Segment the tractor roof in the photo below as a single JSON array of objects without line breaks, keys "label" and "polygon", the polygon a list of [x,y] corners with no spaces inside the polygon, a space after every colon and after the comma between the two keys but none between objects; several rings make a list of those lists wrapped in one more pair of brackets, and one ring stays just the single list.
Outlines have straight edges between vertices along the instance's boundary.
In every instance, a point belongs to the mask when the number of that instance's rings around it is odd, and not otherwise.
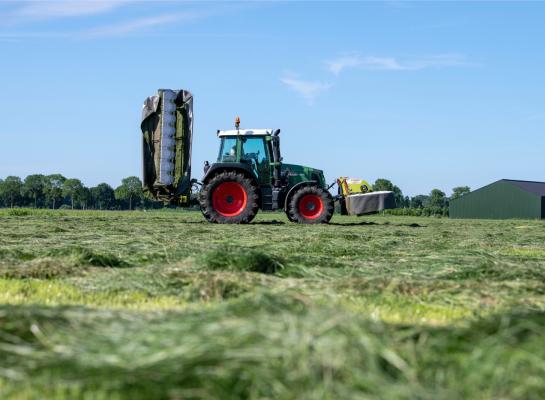
[{"label": "tractor roof", "polygon": [[237,130],[218,130],[218,135],[219,137],[228,136],[236,136],[240,135],[247,136],[259,136],[272,135],[273,131],[272,129],[241,129]]}]

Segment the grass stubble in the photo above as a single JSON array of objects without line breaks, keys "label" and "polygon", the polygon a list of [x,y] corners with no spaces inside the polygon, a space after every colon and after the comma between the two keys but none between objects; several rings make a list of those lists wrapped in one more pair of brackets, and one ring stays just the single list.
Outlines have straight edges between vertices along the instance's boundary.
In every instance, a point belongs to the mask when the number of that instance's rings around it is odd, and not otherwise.
[{"label": "grass stubble", "polygon": [[187,399],[313,399],[372,398],[388,399],[521,398],[545,398],[545,223],[538,221],[461,221],[445,219],[377,216],[361,218],[335,216],[329,226],[303,226],[292,224],[281,214],[260,214],[253,225],[239,226],[206,224],[197,212],[85,212],[24,210],[16,213],[0,210],[0,398]]}]

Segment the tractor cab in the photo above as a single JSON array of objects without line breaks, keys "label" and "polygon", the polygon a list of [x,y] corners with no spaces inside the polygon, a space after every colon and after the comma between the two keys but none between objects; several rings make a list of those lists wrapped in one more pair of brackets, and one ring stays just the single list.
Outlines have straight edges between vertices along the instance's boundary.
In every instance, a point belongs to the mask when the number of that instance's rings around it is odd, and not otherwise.
[{"label": "tractor cab", "polygon": [[[273,140],[273,131],[269,129],[247,129],[243,130],[238,130],[218,131],[218,136],[221,140],[217,163],[238,163],[248,167],[256,177],[259,185],[272,185],[274,178],[275,160],[274,153],[279,154],[279,150],[275,151],[279,144],[279,140]],[[280,159],[276,161],[280,164]]]}]

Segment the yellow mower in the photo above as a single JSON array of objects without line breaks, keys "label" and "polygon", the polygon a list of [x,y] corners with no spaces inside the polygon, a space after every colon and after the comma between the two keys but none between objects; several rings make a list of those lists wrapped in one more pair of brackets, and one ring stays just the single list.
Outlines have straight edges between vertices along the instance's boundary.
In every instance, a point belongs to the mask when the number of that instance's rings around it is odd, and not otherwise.
[{"label": "yellow mower", "polygon": [[340,177],[337,181],[337,183],[342,192],[343,195],[346,196],[353,194],[362,193],[366,193],[374,191],[372,187],[367,181],[361,179],[344,177]]},{"label": "yellow mower", "polygon": [[341,215],[360,215],[373,213],[390,208],[394,208],[395,204],[393,193],[389,191],[382,191],[374,192],[371,184],[364,180],[355,178],[343,177],[337,178],[338,194],[336,198],[340,206]]}]

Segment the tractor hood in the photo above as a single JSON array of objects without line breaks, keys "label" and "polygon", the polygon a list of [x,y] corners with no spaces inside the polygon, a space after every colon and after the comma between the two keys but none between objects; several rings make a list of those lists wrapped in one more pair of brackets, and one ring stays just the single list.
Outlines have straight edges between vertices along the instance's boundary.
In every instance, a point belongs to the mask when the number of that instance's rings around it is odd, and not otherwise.
[{"label": "tractor hood", "polygon": [[318,182],[319,186],[326,187],[325,178],[322,170],[317,169],[310,167],[300,165],[292,164],[288,164],[282,163],[282,167],[281,171],[282,175],[286,174],[290,185],[293,185],[300,182],[313,180]]}]

